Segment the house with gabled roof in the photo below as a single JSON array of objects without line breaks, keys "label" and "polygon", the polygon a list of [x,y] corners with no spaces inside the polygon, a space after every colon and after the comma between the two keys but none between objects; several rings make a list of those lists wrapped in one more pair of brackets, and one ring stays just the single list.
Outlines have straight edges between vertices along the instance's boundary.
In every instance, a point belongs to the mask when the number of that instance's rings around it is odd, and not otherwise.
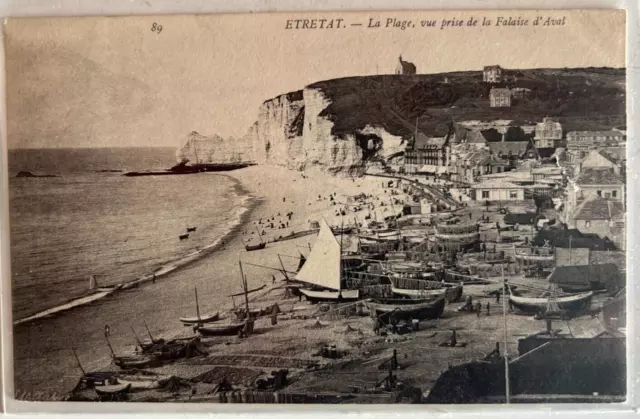
[{"label": "house with gabled roof", "polygon": [[596,234],[603,239],[607,239],[614,243],[618,249],[625,249],[625,243],[626,239],[625,230],[625,212],[623,204],[621,202],[609,200],[599,197],[591,197],[578,204],[572,215],[571,225],[584,233]]}]

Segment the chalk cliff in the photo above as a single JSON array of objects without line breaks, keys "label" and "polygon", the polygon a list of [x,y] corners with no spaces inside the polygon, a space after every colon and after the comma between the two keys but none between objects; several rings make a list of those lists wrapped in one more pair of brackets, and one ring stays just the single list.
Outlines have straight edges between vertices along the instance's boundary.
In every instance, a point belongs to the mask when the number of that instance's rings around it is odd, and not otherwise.
[{"label": "chalk cliff", "polygon": [[[445,136],[454,121],[477,120],[485,121],[521,119],[524,115],[533,122],[549,115],[556,117],[566,130],[600,130],[611,129],[607,124],[624,123],[625,110],[624,87],[625,69],[536,69],[511,71],[517,76],[510,87],[525,87],[535,93],[535,100],[515,102],[510,108],[490,108],[488,98],[489,85],[482,82],[482,72],[476,71],[424,75],[386,75],[351,77],[316,82],[300,90],[284,94],[265,101],[258,110],[257,119],[244,137],[236,140],[191,133],[182,149],[182,155],[192,160],[220,162],[253,161],[259,164],[280,165],[299,170],[312,167],[335,174],[357,175],[373,164],[382,165],[401,158],[404,148],[417,130],[428,136]],[[608,80],[604,82],[586,84],[584,80]]]},{"label": "chalk cliff", "polygon": [[259,110],[258,120],[252,125],[241,143],[252,144],[255,161],[259,163],[281,165],[298,170],[303,170],[309,166],[315,166],[321,170],[337,174],[356,175],[362,173],[368,164],[385,161],[386,157],[404,150],[404,143],[401,137],[389,134],[384,128],[372,124],[347,132],[336,134],[331,116],[325,112],[332,102],[320,88],[307,87],[303,90],[279,96],[264,102]]}]

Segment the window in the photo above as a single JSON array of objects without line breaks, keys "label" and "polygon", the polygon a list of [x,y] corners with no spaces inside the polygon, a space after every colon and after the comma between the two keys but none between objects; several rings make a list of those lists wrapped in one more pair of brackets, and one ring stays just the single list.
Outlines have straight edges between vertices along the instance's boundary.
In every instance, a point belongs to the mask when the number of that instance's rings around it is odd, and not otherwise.
[{"label": "window", "polygon": [[596,192],[598,197],[602,197],[602,192],[601,190],[597,190],[597,192]]},{"label": "window", "polygon": [[482,191],[482,199],[488,199],[489,197],[489,191]]},{"label": "window", "polygon": [[613,198],[617,198],[617,191],[615,190],[614,189],[611,193],[611,195]]},{"label": "window", "polygon": [[518,191],[516,190],[510,190],[510,199],[517,199],[518,197]]}]

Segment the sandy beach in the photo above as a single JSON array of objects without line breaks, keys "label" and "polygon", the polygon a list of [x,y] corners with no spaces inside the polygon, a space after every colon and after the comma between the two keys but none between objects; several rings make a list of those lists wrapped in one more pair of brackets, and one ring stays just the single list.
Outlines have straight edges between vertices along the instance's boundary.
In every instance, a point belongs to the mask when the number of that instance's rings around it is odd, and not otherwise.
[{"label": "sandy beach", "polygon": [[[129,352],[135,344],[134,329],[137,335],[146,338],[145,321],[154,337],[190,336],[193,330],[181,326],[178,317],[195,315],[194,287],[198,289],[201,313],[220,311],[232,307],[231,295],[242,291],[238,261],[245,261],[244,270],[250,288],[272,283],[272,274],[279,280],[282,276],[275,269],[280,269],[279,253],[286,270],[294,270],[298,263],[297,257],[301,253],[308,254],[308,247],[316,237],[312,235],[267,245],[263,251],[247,253],[242,243],[252,237],[258,221],[272,217],[286,221],[286,212],[293,212],[288,229],[269,229],[262,239],[269,240],[309,228],[309,221],[324,217],[330,224],[339,225],[335,210],[328,197],[335,192],[338,203],[347,196],[362,193],[379,194],[384,202],[385,191],[379,178],[339,178],[320,173],[308,173],[294,172],[281,167],[265,167],[256,166],[227,173],[252,195],[252,210],[245,215],[245,223],[225,238],[215,251],[200,259],[152,282],[143,283],[137,288],[120,292],[90,305],[79,307],[52,317],[17,326],[14,330],[14,345],[21,350],[15,354],[15,388],[19,397],[29,393],[33,399],[53,398],[70,390],[77,382],[81,372],[70,348],[75,348],[85,370],[96,370],[110,365],[110,353],[104,337],[105,324],[110,327],[110,341],[116,353]],[[274,268],[273,270],[252,266],[247,263]],[[69,375],[69,371],[78,371],[78,375]],[[344,222],[354,219],[351,213]]]}]

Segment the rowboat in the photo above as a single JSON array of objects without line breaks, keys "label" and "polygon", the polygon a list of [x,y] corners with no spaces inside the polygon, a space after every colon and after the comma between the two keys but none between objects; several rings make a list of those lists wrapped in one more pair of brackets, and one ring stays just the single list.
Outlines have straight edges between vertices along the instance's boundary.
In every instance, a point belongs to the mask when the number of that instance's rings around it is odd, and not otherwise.
[{"label": "rowboat", "polygon": [[252,251],[264,249],[266,246],[266,242],[260,242],[262,243],[254,244],[245,244],[245,250],[248,251]]},{"label": "rowboat", "polygon": [[[510,291],[510,303],[512,306],[525,313],[532,314],[536,314],[545,312],[551,300],[547,297],[527,297],[515,295]],[[593,291],[560,297],[556,297],[553,301],[558,306],[560,310],[573,312],[583,310],[590,307],[591,299],[593,296]]]},{"label": "rowboat", "polygon": [[314,291],[306,289],[300,289],[300,293],[304,295],[308,301],[313,303],[322,302],[341,302],[354,301],[359,299],[359,290],[352,290],[330,291]]},{"label": "rowboat", "polygon": [[203,336],[231,336],[235,335],[245,327],[245,323],[243,322],[241,323],[232,324],[224,325],[215,325],[204,327],[196,327],[197,332]]},{"label": "rowboat", "polygon": [[205,315],[197,317],[183,317],[178,319],[185,325],[190,325],[204,323],[209,323],[214,322],[219,320],[220,318],[219,312],[215,312],[217,313]]},{"label": "rowboat", "polygon": [[140,368],[151,367],[159,365],[160,361],[156,355],[136,355],[132,356],[117,356],[113,357],[114,363],[119,367],[125,369],[135,369]]},{"label": "rowboat", "polygon": [[373,301],[367,303],[368,308],[372,316],[378,317],[385,321],[389,320],[392,317],[397,320],[416,319],[421,320],[438,318],[442,315],[445,305],[445,299],[443,295],[436,299],[416,304],[386,304]]}]

